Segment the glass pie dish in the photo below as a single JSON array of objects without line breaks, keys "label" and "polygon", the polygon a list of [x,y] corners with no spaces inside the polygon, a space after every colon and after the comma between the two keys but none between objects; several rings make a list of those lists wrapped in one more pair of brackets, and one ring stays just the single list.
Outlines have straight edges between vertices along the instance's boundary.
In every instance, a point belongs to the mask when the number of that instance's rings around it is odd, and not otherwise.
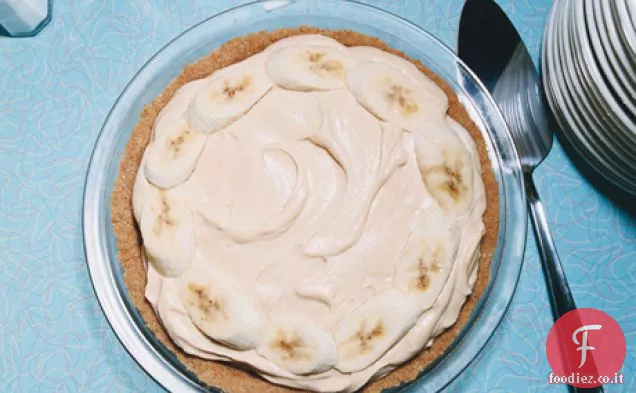
[{"label": "glass pie dish", "polygon": [[84,199],[83,225],[87,261],[95,292],[108,321],[125,348],[148,373],[169,391],[182,392],[215,391],[213,387],[205,386],[158,340],[147,326],[129,296],[123,277],[123,269],[117,257],[117,244],[111,220],[110,199],[126,145],[145,105],[151,102],[186,66],[219,47],[228,40],[254,32],[307,25],[328,29],[347,29],[379,38],[390,46],[422,62],[452,87],[482,132],[498,186],[499,204],[499,230],[487,287],[473,310],[469,320],[446,351],[424,370],[415,381],[395,390],[436,392],[446,386],[466,368],[484,346],[501,320],[512,297],[521,269],[526,233],[526,206],[520,166],[507,126],[489,94],[473,74],[452,51],[431,35],[415,25],[397,16],[368,5],[340,0],[293,0],[249,3],[229,10],[201,22],[171,41],[147,62],[125,88],[108,115],[95,146],[87,176]]}]

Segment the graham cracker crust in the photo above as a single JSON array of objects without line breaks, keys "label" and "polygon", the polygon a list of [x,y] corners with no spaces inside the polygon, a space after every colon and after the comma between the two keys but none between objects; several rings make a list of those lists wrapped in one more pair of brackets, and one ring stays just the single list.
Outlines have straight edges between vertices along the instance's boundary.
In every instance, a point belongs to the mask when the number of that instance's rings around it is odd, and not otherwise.
[{"label": "graham cracker crust", "polygon": [[418,61],[388,46],[377,38],[347,30],[327,30],[305,26],[296,28],[256,33],[230,40],[218,49],[186,67],[152,102],[145,107],[126,147],[116,182],[111,197],[112,223],[117,242],[119,259],[123,267],[125,283],[131,298],[149,328],[164,345],[190,370],[205,384],[222,389],[229,393],[267,393],[298,392],[293,389],[272,384],[246,371],[227,364],[203,359],[186,354],[172,342],[144,296],[146,273],[142,256],[141,237],[132,213],[132,189],[141,159],[150,137],[155,119],[179,87],[188,82],[208,76],[212,72],[240,61],[263,50],[272,43],[290,36],[306,34],[320,34],[333,38],[347,46],[372,46],[402,57],[412,62],[446,92],[449,98],[449,115],[467,129],[476,143],[480,159],[487,200],[487,208],[483,218],[486,229],[485,235],[481,242],[481,253],[477,278],[473,292],[466,301],[455,324],[435,339],[431,348],[422,351],[409,361],[384,377],[368,384],[361,390],[368,393],[375,393],[415,379],[425,368],[446,351],[462,328],[467,322],[471,313],[487,287],[490,267],[498,236],[499,214],[498,185],[491,168],[486,146],[481,133],[471,119],[455,93],[444,81]]}]

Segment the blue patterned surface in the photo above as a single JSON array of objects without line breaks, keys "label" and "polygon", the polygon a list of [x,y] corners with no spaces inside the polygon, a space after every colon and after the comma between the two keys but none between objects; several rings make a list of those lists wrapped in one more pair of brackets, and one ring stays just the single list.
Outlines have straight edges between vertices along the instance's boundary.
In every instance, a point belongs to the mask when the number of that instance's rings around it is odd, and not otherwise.
[{"label": "blue patterned surface", "polygon": [[[95,299],[85,264],[80,221],[84,178],[95,139],[109,108],[139,67],[168,40],[199,21],[241,1],[97,0],[56,0],[52,23],[34,39],[0,39],[0,300],[0,392],[159,392],[163,390],[137,366],[113,335]],[[626,385],[605,387],[608,392],[636,392],[636,221],[607,200],[581,177],[558,144],[536,174],[539,191],[548,206],[549,218],[578,306],[600,308],[617,319],[627,335],[628,355],[624,368]],[[545,339],[552,322],[535,243],[530,234],[525,264],[513,303],[498,331],[469,370],[448,388],[448,392],[510,392],[565,391],[565,387],[546,385],[550,369],[545,357]],[[371,2],[418,23],[453,47],[462,0],[382,0]],[[500,0],[501,4],[513,20],[537,60],[543,27],[552,0]]]}]

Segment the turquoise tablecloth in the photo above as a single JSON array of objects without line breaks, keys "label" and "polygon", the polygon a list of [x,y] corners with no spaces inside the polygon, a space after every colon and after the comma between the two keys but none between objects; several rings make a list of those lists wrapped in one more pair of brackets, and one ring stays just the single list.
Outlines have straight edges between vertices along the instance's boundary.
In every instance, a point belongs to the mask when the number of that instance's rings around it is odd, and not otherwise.
[{"label": "turquoise tablecloth", "polygon": [[[84,179],[90,155],[102,122],[119,93],[141,65],[171,38],[197,22],[239,2],[202,0],[177,1],[157,0],[56,0],[52,23],[34,39],[0,39],[0,300],[0,392],[157,392],[163,390],[140,369],[115,338],[96,301],[86,269],[80,222]],[[579,174],[558,143],[537,173],[538,188],[548,207],[549,218],[578,306],[600,308],[618,320],[627,336],[628,354],[624,369],[626,385],[605,387],[607,392],[636,392],[636,221],[599,193]],[[547,379],[550,369],[545,357],[545,340],[552,322],[534,241],[530,235],[523,272],[511,307],[497,332],[470,369],[447,389],[451,392],[512,392],[565,391],[564,386],[548,386]],[[454,47],[462,0],[383,0],[374,3],[416,22]],[[536,60],[551,0],[504,0],[499,2],[511,16]]]}]

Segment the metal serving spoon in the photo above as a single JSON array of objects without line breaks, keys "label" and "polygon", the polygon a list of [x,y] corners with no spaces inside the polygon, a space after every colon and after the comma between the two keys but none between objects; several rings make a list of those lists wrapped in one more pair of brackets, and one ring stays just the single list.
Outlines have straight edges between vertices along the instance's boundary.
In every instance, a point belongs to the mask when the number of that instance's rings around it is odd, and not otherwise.
[{"label": "metal serving spoon", "polygon": [[[494,97],[510,129],[520,160],[523,172],[531,219],[540,255],[552,311],[555,320],[577,308],[572,295],[549,228],[543,205],[536,190],[532,174],[534,170],[547,156],[553,143],[553,135],[548,118],[549,111],[540,79],[528,51],[516,30],[505,14],[493,0],[467,0],[461,15],[458,39],[458,53],[460,58],[474,71]],[[602,387],[587,389],[569,387],[572,392],[603,392]]]}]

